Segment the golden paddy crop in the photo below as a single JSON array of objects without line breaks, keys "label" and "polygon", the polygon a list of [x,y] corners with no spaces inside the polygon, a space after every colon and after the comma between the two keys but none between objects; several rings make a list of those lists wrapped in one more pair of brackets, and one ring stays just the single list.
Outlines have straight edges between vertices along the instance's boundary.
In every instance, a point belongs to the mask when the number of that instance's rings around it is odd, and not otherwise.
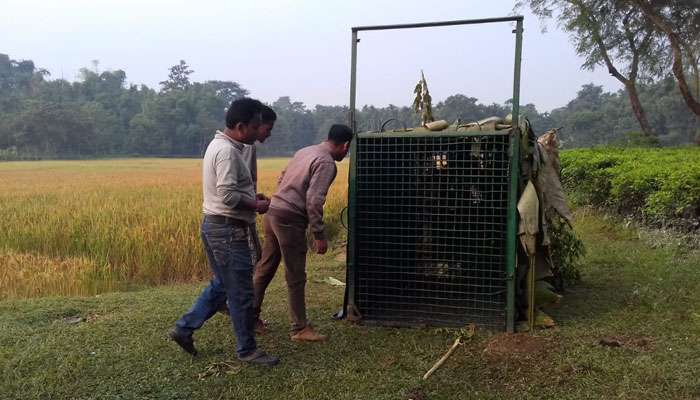
[{"label": "golden paddy crop", "polygon": [[[201,159],[124,159],[123,160],[18,162],[0,163],[0,285],[0,298],[31,297],[50,295],[87,295],[139,286],[198,281],[210,276],[199,237],[199,226],[201,219]],[[347,163],[340,164],[338,176],[328,195],[325,213],[331,239],[345,234],[339,224],[340,210],[345,206],[347,195]],[[277,177],[286,164],[286,159],[259,160],[258,189],[270,196],[276,186]]]}]

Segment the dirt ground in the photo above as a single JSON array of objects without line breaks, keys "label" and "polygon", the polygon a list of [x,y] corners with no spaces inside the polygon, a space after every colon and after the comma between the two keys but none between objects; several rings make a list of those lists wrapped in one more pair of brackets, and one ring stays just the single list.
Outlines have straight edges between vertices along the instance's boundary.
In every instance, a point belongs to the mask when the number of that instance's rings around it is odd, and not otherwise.
[{"label": "dirt ground", "polygon": [[496,363],[504,361],[526,360],[533,358],[538,358],[548,352],[552,347],[551,340],[542,337],[534,336],[524,333],[520,333],[512,334],[504,333],[496,335],[489,340],[486,344],[483,354],[484,359],[490,363]]}]

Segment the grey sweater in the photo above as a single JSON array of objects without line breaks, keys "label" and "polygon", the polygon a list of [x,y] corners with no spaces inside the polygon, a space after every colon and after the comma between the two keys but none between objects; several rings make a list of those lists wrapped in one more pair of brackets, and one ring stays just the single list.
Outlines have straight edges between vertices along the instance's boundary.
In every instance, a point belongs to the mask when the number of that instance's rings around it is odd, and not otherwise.
[{"label": "grey sweater", "polygon": [[246,209],[238,208],[241,199],[255,200],[254,186],[249,168],[241,154],[244,144],[229,137],[218,131],[208,146],[203,161],[203,213],[207,215],[221,215],[241,220],[252,224],[255,220],[255,211]]},{"label": "grey sweater", "polygon": [[306,147],[298,151],[290,161],[280,177],[277,190],[271,199],[270,212],[276,215],[290,215],[307,220],[314,236],[317,240],[325,239],[323,220],[323,208],[328,190],[335,178],[337,173],[336,165],[325,142],[320,144]]}]

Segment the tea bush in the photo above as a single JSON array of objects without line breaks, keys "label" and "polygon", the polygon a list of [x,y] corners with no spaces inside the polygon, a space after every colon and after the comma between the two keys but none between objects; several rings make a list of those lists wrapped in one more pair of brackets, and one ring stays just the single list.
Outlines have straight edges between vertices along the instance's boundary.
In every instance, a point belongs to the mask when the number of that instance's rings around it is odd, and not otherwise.
[{"label": "tea bush", "polygon": [[575,203],[611,209],[621,214],[634,216],[648,223],[663,225],[676,225],[694,229],[699,228],[700,204],[700,148],[694,147],[685,148],[601,148],[570,150],[561,153],[562,169],[562,181],[570,196]]}]

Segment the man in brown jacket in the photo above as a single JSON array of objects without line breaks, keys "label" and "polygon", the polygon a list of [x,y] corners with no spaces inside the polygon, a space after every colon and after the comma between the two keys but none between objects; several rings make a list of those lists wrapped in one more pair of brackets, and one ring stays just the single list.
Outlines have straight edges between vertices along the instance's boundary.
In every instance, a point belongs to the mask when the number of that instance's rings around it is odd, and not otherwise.
[{"label": "man in brown jacket", "polygon": [[352,131],[348,126],[336,124],[330,128],[327,140],[319,144],[303,148],[296,153],[279,178],[277,191],[272,197],[269,210],[263,219],[264,241],[261,260],[256,265],[254,276],[254,312],[257,318],[256,331],[265,331],[264,323],[259,318],[266,288],[272,280],[281,261],[284,260],[288,294],[288,306],[292,332],[291,339],[295,341],[324,341],[327,337],[316,332],[307,319],[305,306],[306,260],[307,247],[306,230],[308,225],[314,237],[314,246],[317,254],[325,254],[328,246],[324,232],[323,217],[323,208],[328,190],[336,176],[337,171],[335,162],[343,159],[347,154],[352,136]]}]

